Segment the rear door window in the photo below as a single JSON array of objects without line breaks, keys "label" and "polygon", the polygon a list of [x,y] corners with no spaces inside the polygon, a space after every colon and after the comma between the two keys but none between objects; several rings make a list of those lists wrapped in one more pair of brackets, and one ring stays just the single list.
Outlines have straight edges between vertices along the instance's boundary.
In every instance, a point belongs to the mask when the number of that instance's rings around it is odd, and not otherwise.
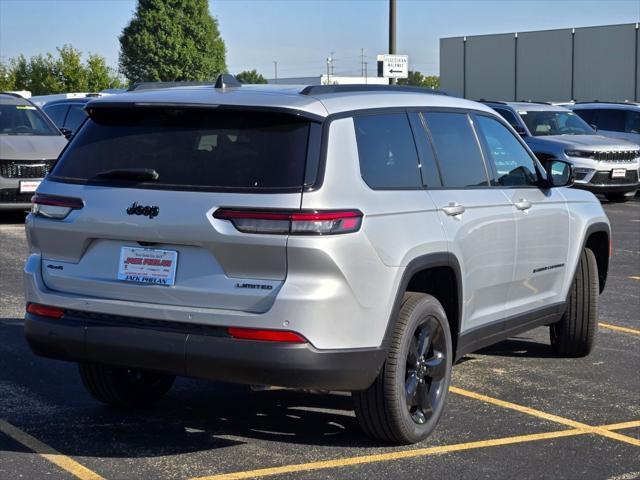
[{"label": "rear door window", "polygon": [[640,134],[640,111],[634,111],[630,110],[626,112],[626,116],[625,133]]},{"label": "rear door window", "polygon": [[393,114],[365,115],[354,117],[354,121],[361,174],[364,180],[371,188],[388,189],[415,189],[422,188],[419,167],[418,157],[410,125],[406,113],[391,113]]},{"label": "rear door window", "polygon": [[411,112],[409,116],[420,160],[421,169],[424,185],[428,187],[438,187],[442,186],[440,175],[438,169],[432,144],[419,113]]},{"label": "rear door window", "polygon": [[625,111],[621,109],[602,109],[598,111],[597,122],[597,126],[599,129],[619,132],[624,132],[625,128]]},{"label": "rear door window", "polygon": [[63,127],[65,118],[68,110],[69,106],[68,104],[58,104],[47,107],[46,104],[43,108],[44,111],[54,123],[57,127]]},{"label": "rear door window", "polygon": [[53,179],[84,183],[123,183],[122,180],[107,180],[98,174],[111,170],[134,169],[154,169],[159,175],[157,181],[129,182],[129,186],[144,188],[214,189],[228,189],[254,191],[278,189],[301,191],[304,179],[310,121],[297,116],[270,112],[239,111],[179,108],[106,108],[94,109],[92,116],[74,138],[51,173]]},{"label": "rear door window", "polygon": [[70,109],[67,116],[65,123],[65,127],[69,129],[74,132],[79,128],[87,117],[87,115],[82,105],[73,105]]},{"label": "rear door window", "polygon": [[431,135],[442,177],[443,187],[467,187],[488,186],[487,172],[484,163],[479,145],[467,114],[463,113],[435,112],[427,112],[423,114]]}]

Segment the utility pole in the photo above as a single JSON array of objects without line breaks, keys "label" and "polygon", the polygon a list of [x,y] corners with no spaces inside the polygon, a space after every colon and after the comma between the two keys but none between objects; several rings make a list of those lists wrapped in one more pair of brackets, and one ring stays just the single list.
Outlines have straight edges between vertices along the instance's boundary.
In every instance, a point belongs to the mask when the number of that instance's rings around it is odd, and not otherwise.
[{"label": "utility pole", "polygon": [[275,73],[275,82],[277,85],[278,81],[278,61],[273,61],[274,65]]},{"label": "utility pole", "polygon": [[[389,0],[389,54],[396,54],[396,0]],[[396,78],[390,78],[389,81],[390,85],[396,84]]]},{"label": "utility pole", "polygon": [[330,75],[331,77],[330,69],[332,61],[332,57],[331,56],[326,59],[327,67],[327,85],[331,84],[330,83]]},{"label": "utility pole", "polygon": [[369,83],[368,82],[368,62],[364,62],[364,72],[365,84]]},{"label": "utility pole", "polygon": [[365,75],[365,60],[364,62],[365,57],[364,52],[364,48],[361,48],[361,76],[364,77]]},{"label": "utility pole", "polygon": [[330,52],[331,66],[331,76],[334,76],[334,56],[335,52]]}]

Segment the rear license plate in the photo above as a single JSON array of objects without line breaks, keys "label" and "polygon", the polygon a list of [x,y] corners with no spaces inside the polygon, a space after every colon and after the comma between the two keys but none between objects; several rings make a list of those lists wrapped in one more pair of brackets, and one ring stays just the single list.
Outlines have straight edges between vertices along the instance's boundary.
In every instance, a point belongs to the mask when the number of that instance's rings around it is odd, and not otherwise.
[{"label": "rear license plate", "polygon": [[626,169],[612,169],[611,174],[611,178],[622,178],[626,177]]},{"label": "rear license plate", "polygon": [[146,248],[122,247],[120,256],[118,274],[117,276],[118,280],[141,283],[171,286],[175,284],[175,276],[178,252],[174,251]]},{"label": "rear license plate", "polygon": [[38,186],[40,185],[41,181],[20,181],[19,184],[19,193],[31,193],[35,192]]}]

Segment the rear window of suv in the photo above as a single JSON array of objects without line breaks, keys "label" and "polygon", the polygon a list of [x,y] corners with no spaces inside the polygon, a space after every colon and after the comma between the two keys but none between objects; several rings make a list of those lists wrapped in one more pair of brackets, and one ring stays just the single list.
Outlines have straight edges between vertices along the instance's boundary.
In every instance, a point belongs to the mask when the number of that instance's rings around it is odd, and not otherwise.
[{"label": "rear window of suv", "polygon": [[[74,138],[51,173],[50,178],[61,181],[119,185],[131,187],[206,190],[226,189],[254,191],[278,189],[301,189],[304,183],[307,148],[312,122],[297,116],[265,111],[240,111],[197,108],[103,108],[93,110],[92,116]],[[125,169],[141,169],[157,171],[157,179],[140,181],[105,178],[104,172]]]}]

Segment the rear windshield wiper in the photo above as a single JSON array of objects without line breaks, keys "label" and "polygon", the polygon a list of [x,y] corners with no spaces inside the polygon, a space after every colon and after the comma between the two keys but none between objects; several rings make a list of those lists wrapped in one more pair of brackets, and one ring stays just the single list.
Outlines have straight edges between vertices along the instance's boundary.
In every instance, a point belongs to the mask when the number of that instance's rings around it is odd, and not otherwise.
[{"label": "rear windshield wiper", "polygon": [[126,168],[124,169],[112,169],[103,171],[96,174],[94,178],[104,178],[128,180],[141,181],[158,181],[159,175],[156,170],[152,169],[138,168]]}]

